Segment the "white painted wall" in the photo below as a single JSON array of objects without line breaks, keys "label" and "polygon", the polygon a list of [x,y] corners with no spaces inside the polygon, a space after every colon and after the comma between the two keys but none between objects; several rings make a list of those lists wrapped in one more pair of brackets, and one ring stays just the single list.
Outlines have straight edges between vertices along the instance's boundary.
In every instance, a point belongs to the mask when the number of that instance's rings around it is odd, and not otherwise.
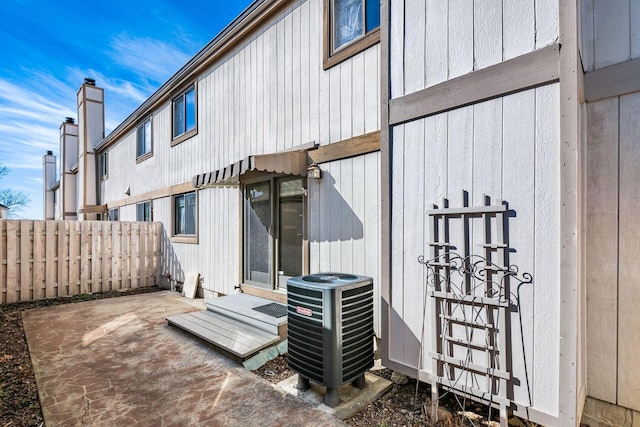
[{"label": "white painted wall", "polygon": [[[322,180],[308,180],[309,210],[310,273],[323,272],[342,272],[368,276],[374,279],[375,300],[379,301],[380,275],[379,250],[380,246],[380,209],[379,205],[380,193],[380,153],[371,153],[366,155],[322,164]],[[375,304],[375,319],[376,331],[379,331],[379,304]]]},{"label": "white painted wall", "polygon": [[580,24],[582,41],[580,50],[582,58],[584,71],[587,72],[635,59],[640,58],[640,0],[582,0],[579,2],[581,20]]},{"label": "white painted wall", "polygon": [[404,95],[535,50],[550,45],[558,40],[558,0],[421,0],[391,0],[391,68],[390,73],[392,98]]},{"label": "white painted wall", "polygon": [[[232,54],[197,77],[198,135],[171,147],[171,107],[169,101],[152,113],[153,157],[136,164],[136,136],[134,130],[109,148],[109,178],[103,184],[103,203],[125,199],[124,191],[129,187],[133,196],[191,181],[194,175],[222,168],[249,155],[278,152],[313,141],[323,145],[379,130],[379,45],[374,46],[325,72],[322,68],[323,27],[322,0],[298,1],[281,16],[246,42]],[[206,189],[199,192],[199,245],[173,243],[172,247],[183,271],[193,267],[205,276],[204,288],[230,294],[238,280],[240,216],[240,203],[237,189]],[[378,156],[368,155],[326,165],[331,174],[335,167],[358,170],[348,178],[339,176],[336,193],[344,195],[345,205],[355,204],[355,222],[366,224],[367,235],[328,244],[366,248],[368,261],[334,261],[330,266],[336,269],[353,269],[378,277]],[[167,199],[154,204],[154,220],[163,220],[166,230],[170,230],[170,204]],[[321,230],[313,218],[323,221],[331,216],[330,206],[317,204],[310,223],[312,230]],[[317,255],[318,246],[326,247],[321,232],[317,231],[318,244],[312,244],[312,269],[326,262],[326,257]],[[135,219],[135,208],[121,208],[121,220]],[[369,197],[365,201],[357,189],[366,179]],[[321,185],[327,186],[330,178],[326,176]]]},{"label": "white painted wall", "polygon": [[637,284],[640,271],[637,260],[640,253],[640,227],[638,223],[638,211],[640,207],[640,193],[638,189],[640,152],[638,137],[640,130],[640,92],[611,98],[588,104],[587,153],[587,296],[587,356],[588,394],[598,399],[640,411],[639,392],[640,375],[637,369],[637,350],[640,346],[639,325],[637,308],[640,303],[640,291]]},{"label": "white painted wall", "polygon": [[[423,355],[431,353],[431,313],[428,303],[423,317],[424,269],[417,261],[419,255],[429,255],[428,238],[429,217],[424,212],[447,197],[451,207],[462,206],[462,190],[468,191],[471,206],[482,206],[484,194],[495,200],[504,200],[515,214],[508,219],[509,245],[514,251],[509,255],[509,263],[533,275],[533,285],[524,285],[520,290],[520,311],[511,315],[512,372],[515,379],[514,401],[552,415],[557,415],[558,407],[559,354],[560,236],[559,88],[557,84],[515,94],[408,123],[393,129],[392,232],[392,273],[390,359],[412,366],[418,366],[423,320],[426,324],[423,345]],[[472,226],[472,251],[477,254],[482,224],[475,220]],[[431,371],[431,358],[423,357],[421,369],[426,373]]]}]

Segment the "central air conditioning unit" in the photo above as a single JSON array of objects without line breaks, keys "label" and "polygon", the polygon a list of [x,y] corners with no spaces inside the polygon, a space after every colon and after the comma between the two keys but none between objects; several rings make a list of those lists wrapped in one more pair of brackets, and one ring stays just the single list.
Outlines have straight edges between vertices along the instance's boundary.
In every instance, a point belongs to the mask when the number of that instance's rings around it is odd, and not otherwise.
[{"label": "central air conditioning unit", "polygon": [[339,403],[338,387],[350,382],[361,389],[366,385],[364,373],[374,365],[374,336],[373,281],[370,277],[339,273],[320,273],[292,278],[287,280],[288,317],[288,366],[298,374],[298,389],[303,390],[309,389],[310,381],[327,387],[324,403],[332,407]]}]

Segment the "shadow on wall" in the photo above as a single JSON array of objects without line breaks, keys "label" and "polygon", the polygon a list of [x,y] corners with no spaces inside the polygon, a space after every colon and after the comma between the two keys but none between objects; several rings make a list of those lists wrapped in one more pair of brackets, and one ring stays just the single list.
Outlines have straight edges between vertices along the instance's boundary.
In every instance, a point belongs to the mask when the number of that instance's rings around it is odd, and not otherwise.
[{"label": "shadow on wall", "polygon": [[[364,230],[363,223],[353,210],[348,202],[335,187],[336,181],[329,171],[323,170],[321,181],[311,180],[317,182],[317,203],[310,203],[310,209],[317,209],[316,213],[310,213],[311,218],[316,218],[317,224],[311,224],[310,237],[310,242],[333,241],[339,241],[358,240],[364,238]],[[360,188],[353,188],[354,194],[363,190]],[[365,210],[367,201],[365,200]]]},{"label": "shadow on wall", "polygon": [[[170,238],[167,233],[164,224],[161,229],[161,249],[162,253],[161,268],[163,278],[166,278],[169,273],[169,278],[173,281],[184,282],[184,272],[174,251]],[[168,285],[163,282],[164,287]]]}]

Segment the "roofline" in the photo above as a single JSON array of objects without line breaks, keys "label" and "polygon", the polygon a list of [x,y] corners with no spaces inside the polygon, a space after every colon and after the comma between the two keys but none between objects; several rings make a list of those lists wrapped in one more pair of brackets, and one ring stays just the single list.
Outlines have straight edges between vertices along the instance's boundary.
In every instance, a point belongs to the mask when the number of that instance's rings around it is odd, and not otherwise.
[{"label": "roofline", "polygon": [[130,130],[140,120],[148,116],[152,110],[172,96],[174,90],[190,80],[205,68],[214,63],[248,37],[258,30],[275,15],[279,14],[287,7],[293,4],[298,0],[255,0],[178,71],[121,123],[95,147],[96,151],[104,149],[117,141],[122,135]]}]

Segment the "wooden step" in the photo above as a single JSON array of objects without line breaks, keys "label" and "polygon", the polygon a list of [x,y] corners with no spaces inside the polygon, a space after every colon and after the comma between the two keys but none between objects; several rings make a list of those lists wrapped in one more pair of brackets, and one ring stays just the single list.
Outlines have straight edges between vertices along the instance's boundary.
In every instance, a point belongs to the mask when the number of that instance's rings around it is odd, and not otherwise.
[{"label": "wooden step", "polygon": [[272,303],[273,301],[250,295],[244,294],[235,294],[205,301],[208,310],[242,322],[263,330],[272,334],[277,334],[283,337],[286,333],[287,316],[276,318],[255,310],[253,308]]},{"label": "wooden step", "polygon": [[279,335],[270,333],[238,320],[207,310],[170,316],[166,319],[168,323],[182,329],[222,350],[235,359],[243,361],[265,348],[278,343],[281,339]]}]

